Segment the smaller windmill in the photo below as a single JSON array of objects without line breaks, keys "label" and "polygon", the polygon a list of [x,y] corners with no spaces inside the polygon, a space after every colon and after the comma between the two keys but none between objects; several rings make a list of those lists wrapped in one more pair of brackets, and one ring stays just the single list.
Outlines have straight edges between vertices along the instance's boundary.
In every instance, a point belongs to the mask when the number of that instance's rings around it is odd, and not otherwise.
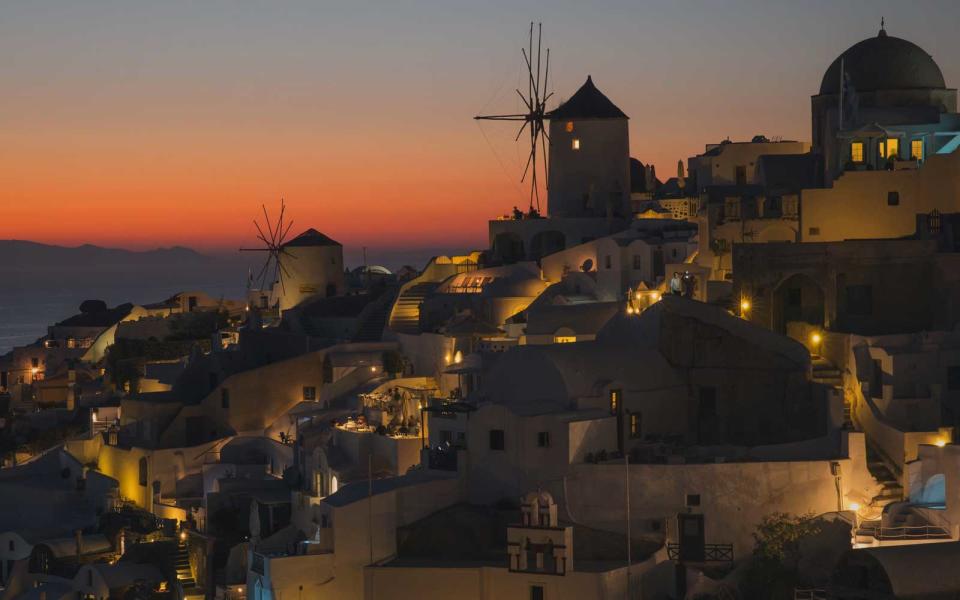
[{"label": "smaller windmill", "polygon": [[262,225],[255,218],[253,222],[258,232],[257,238],[263,245],[262,247],[250,248],[240,248],[240,252],[266,252],[267,256],[258,274],[255,278],[251,275],[249,284],[259,280],[261,290],[265,289],[268,276],[271,283],[279,281],[284,294],[286,293],[284,279],[291,276],[280,257],[296,258],[284,248],[284,243],[294,221],[284,222],[285,208],[285,202],[281,198],[279,217],[273,223],[264,204],[262,206],[264,221]]}]

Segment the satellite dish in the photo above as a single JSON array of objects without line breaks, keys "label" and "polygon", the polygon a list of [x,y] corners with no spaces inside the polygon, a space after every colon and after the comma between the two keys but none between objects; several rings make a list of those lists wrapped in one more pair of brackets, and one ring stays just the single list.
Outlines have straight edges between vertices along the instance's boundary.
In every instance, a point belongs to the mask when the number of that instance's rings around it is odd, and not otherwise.
[{"label": "satellite dish", "polygon": [[590,272],[593,268],[593,260],[588,258],[582,264],[580,268],[582,272]]}]

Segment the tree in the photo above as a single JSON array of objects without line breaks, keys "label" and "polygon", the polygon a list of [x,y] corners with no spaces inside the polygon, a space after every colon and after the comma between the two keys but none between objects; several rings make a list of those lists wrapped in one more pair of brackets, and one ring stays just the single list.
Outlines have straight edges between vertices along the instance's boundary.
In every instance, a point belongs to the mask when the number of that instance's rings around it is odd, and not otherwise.
[{"label": "tree", "polygon": [[761,521],[753,535],[755,541],[754,556],[761,560],[769,560],[781,563],[790,563],[795,569],[800,559],[800,542],[805,538],[816,535],[821,529],[821,525],[812,513],[795,516],[785,513],[778,513],[767,514]]},{"label": "tree", "polygon": [[795,516],[788,513],[776,512],[765,516],[757,526],[753,534],[755,544],[752,558],[745,568],[744,575],[740,583],[740,591],[743,598],[784,599],[793,598],[795,588],[802,584],[798,569],[801,556],[801,542],[820,533],[822,526],[818,519],[811,513]]}]

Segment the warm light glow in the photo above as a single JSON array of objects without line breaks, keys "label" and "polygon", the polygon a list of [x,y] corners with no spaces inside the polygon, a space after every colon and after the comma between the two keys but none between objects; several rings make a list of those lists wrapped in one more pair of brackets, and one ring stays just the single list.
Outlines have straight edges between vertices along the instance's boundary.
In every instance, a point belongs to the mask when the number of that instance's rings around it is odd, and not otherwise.
[{"label": "warm light glow", "polygon": [[911,141],[911,159],[918,160],[923,160],[924,156],[924,147],[922,139],[916,139]]},{"label": "warm light glow", "polygon": [[571,343],[576,342],[576,336],[554,336],[554,343]]},{"label": "warm light glow", "polygon": [[572,149],[575,150],[579,150],[580,148],[580,140],[578,139],[573,139],[572,144]]},{"label": "warm light glow", "polygon": [[861,508],[859,503],[855,502],[851,502],[849,505],[849,510],[853,511],[857,511]]},{"label": "warm light glow", "polygon": [[642,299],[642,292],[637,291],[635,295],[636,299]]},{"label": "warm light glow", "polygon": [[39,368],[37,367],[32,367],[31,370],[32,375],[37,375],[39,371]]},{"label": "warm light glow", "polygon": [[455,364],[459,364],[463,362],[463,357],[462,352],[458,350],[455,354],[453,359]]},{"label": "warm light glow", "polygon": [[945,447],[946,443],[946,441],[942,439],[938,439],[935,443],[936,446],[939,447]]},{"label": "warm light glow", "polygon": [[183,530],[180,534],[180,538],[183,542],[184,541],[187,539],[187,533],[184,531]]},{"label": "warm light glow", "polygon": [[810,335],[810,340],[812,344],[817,345],[822,341],[822,338],[820,334],[816,332],[815,332]]},{"label": "warm light glow", "polygon": [[569,132],[573,132],[574,128],[574,124],[572,121],[568,121],[565,126],[566,131]]},{"label": "warm light glow", "polygon": [[652,302],[657,302],[660,300],[661,296],[659,292],[653,292],[651,295]]},{"label": "warm light glow", "polygon": [[375,366],[371,366],[370,368],[371,372],[375,372],[377,371],[377,367]]},{"label": "warm light glow", "polygon": [[746,311],[750,310],[751,306],[751,304],[749,300],[745,298],[743,300],[742,298],[740,305],[741,311]]},{"label": "warm light glow", "polygon": [[449,364],[451,362],[452,358],[450,353],[446,353],[444,357],[445,363]]},{"label": "warm light glow", "polygon": [[863,142],[851,142],[851,161],[855,163],[863,163]]},{"label": "warm light glow", "polygon": [[627,306],[626,310],[627,314],[633,314],[634,310],[632,306]]},{"label": "warm light glow", "polygon": [[880,152],[882,158],[890,159],[894,159],[898,158],[899,144],[899,140],[896,138],[889,138],[884,142],[880,142]]}]

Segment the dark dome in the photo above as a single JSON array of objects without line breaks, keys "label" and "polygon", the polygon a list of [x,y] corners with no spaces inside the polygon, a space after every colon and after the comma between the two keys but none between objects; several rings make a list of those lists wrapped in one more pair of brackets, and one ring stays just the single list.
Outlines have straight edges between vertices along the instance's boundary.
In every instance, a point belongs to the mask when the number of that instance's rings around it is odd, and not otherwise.
[{"label": "dark dome", "polygon": [[945,83],[941,70],[931,56],[918,46],[906,40],[889,36],[881,29],[877,37],[866,39],[849,48],[832,63],[824,75],[819,94],[838,94],[840,89],[840,65],[843,58],[844,68],[849,75],[855,92],[868,91],[926,88],[945,89]]}]

